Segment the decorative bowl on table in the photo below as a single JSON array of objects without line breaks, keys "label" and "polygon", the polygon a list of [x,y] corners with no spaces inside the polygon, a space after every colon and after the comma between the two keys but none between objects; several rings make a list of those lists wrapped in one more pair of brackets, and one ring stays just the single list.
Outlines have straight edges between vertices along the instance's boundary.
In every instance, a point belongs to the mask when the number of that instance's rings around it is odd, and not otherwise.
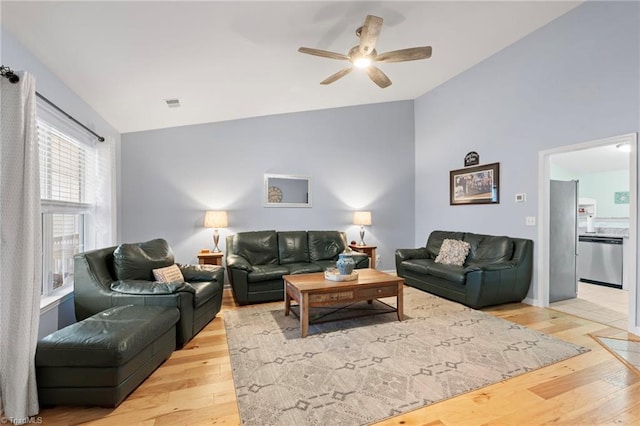
[{"label": "decorative bowl on table", "polygon": [[324,271],[324,275],[325,279],[332,281],[339,281],[337,282],[346,281],[352,281],[358,279],[358,274],[356,271],[352,271],[350,274],[342,275],[338,272],[340,271],[336,268],[329,268]]}]

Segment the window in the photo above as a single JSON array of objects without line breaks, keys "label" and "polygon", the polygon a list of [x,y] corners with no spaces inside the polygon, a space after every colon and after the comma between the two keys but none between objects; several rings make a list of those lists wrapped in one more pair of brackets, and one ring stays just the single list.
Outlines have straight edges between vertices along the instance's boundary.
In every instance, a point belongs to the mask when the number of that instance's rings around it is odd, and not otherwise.
[{"label": "window", "polygon": [[56,296],[53,291],[73,288],[73,258],[76,253],[100,247],[107,246],[113,242],[112,227],[113,218],[112,209],[113,144],[109,142],[99,143],[46,104],[37,102],[37,117],[40,163],[41,214],[43,248],[42,255],[42,297]]}]

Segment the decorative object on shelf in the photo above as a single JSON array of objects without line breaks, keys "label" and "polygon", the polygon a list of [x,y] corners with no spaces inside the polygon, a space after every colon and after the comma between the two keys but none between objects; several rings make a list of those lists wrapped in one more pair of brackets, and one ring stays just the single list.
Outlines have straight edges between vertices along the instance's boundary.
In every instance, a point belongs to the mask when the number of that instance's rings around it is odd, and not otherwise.
[{"label": "decorative object on shelf", "polygon": [[479,155],[476,151],[472,151],[468,153],[467,153],[464,159],[464,166],[467,167],[477,165],[479,164]]},{"label": "decorative object on shelf", "polygon": [[272,174],[264,174],[264,207],[312,207],[311,186],[311,178],[307,176]]},{"label": "decorative object on shelf", "polygon": [[353,218],[353,225],[360,225],[360,241],[359,245],[363,246],[367,244],[364,241],[365,230],[363,226],[369,226],[372,224],[371,213],[370,211],[355,211]]},{"label": "decorative object on shelf", "polygon": [[218,253],[222,251],[218,248],[219,239],[219,228],[225,228],[228,226],[227,213],[226,211],[207,211],[205,216],[204,227],[207,228],[214,228],[213,240],[214,242],[214,248],[213,253]]},{"label": "decorative object on shelf", "polygon": [[455,170],[450,171],[450,205],[487,204],[499,204],[499,190],[500,186],[499,169],[499,163],[492,163],[490,164]]},{"label": "decorative object on shelf", "polygon": [[355,263],[350,253],[340,253],[339,258],[336,263],[336,267],[340,275],[351,275],[355,267]]},{"label": "decorative object on shelf", "polygon": [[623,191],[619,192],[615,192],[614,203],[617,204],[629,204],[629,191]]},{"label": "decorative object on shelf", "polygon": [[276,186],[270,186],[268,189],[268,202],[271,203],[281,203],[282,201],[283,196],[282,194],[282,190]]},{"label": "decorative object on shelf", "polygon": [[330,268],[324,272],[324,276],[327,280],[340,282],[358,280],[358,271],[352,271],[352,273],[348,275],[342,275],[334,268]]}]

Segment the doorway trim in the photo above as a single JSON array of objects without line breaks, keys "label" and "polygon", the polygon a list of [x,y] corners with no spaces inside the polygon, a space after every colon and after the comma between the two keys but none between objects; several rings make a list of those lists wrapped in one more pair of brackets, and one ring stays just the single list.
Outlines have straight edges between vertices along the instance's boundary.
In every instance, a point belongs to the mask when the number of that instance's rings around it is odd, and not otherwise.
[{"label": "doorway trim", "polygon": [[623,269],[623,279],[628,280],[629,297],[628,314],[629,320],[627,330],[635,334],[640,334],[640,328],[638,324],[637,300],[638,294],[637,269],[637,219],[638,201],[637,196],[638,186],[637,182],[638,176],[638,154],[637,133],[632,133],[541,151],[538,156],[538,194],[540,202],[538,204],[538,215],[540,225],[538,229],[537,268],[538,283],[536,297],[536,306],[549,307],[549,232],[550,228],[549,219],[550,197],[549,185],[550,177],[550,155],[621,143],[630,143],[631,149],[629,156],[629,192],[630,196],[629,215],[629,238],[625,243],[631,247],[632,254],[624,259],[628,264]]}]

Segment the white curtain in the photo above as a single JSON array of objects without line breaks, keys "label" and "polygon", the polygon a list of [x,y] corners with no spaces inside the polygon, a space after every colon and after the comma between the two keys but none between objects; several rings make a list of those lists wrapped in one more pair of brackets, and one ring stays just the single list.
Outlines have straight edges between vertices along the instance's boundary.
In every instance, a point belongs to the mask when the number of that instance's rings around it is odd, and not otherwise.
[{"label": "white curtain", "polygon": [[13,85],[5,78],[0,78],[1,127],[0,136],[0,418],[18,424],[27,422],[29,417],[37,414],[39,410],[35,372],[35,352],[37,341],[40,312],[41,268],[41,243],[39,161],[36,116],[35,78],[28,73],[16,72],[21,81]]}]

